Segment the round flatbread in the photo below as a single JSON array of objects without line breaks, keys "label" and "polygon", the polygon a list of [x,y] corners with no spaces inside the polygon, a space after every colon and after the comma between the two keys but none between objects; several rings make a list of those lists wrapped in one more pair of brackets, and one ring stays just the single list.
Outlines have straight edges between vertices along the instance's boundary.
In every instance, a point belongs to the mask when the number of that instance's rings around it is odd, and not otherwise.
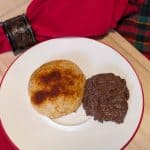
[{"label": "round flatbread", "polygon": [[82,97],[84,90],[85,80],[86,80],[84,75],[80,68],[74,63],[72,61],[66,60],[56,60],[44,64],[35,70],[31,76],[29,81],[28,88],[29,94],[31,101],[31,103],[36,110],[42,114],[47,116],[50,118],[57,118],[68,114],[73,112],[77,110],[80,105],[82,101]]}]

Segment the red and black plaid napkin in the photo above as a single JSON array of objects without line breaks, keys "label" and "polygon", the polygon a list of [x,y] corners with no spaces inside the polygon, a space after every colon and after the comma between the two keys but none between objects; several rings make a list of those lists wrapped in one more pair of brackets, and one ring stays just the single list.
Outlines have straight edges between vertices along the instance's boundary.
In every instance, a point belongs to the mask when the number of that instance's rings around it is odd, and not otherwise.
[{"label": "red and black plaid napkin", "polygon": [[150,0],[145,0],[144,4],[142,5],[140,10],[139,13],[131,16],[129,16],[121,20],[117,29],[117,31],[131,43],[142,53],[150,60]]}]

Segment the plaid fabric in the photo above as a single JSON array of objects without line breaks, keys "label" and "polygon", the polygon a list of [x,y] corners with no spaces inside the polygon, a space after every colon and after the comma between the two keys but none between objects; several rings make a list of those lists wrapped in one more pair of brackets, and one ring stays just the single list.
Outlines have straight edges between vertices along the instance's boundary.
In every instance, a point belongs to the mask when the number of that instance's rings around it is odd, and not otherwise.
[{"label": "plaid fabric", "polygon": [[116,30],[131,43],[142,53],[150,60],[150,0],[145,0],[144,5],[142,5],[141,9],[138,14],[133,15],[126,18],[124,18],[120,21],[118,26]]}]

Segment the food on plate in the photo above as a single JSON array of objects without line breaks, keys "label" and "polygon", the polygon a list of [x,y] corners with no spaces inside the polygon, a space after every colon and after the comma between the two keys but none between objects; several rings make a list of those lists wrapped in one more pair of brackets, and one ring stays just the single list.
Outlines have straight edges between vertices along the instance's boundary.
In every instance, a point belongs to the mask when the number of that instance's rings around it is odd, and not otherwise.
[{"label": "food on plate", "polygon": [[76,64],[69,60],[55,60],[44,64],[35,70],[31,76],[29,81],[28,88],[29,94],[31,101],[31,103],[36,110],[42,114],[49,117],[50,118],[57,118],[66,115],[75,111],[76,111],[82,102],[82,98],[84,90],[85,82],[85,77],[83,73],[79,67]]},{"label": "food on plate", "polygon": [[88,79],[87,80],[85,86],[85,90],[83,98],[83,107],[85,110],[87,115],[92,116],[94,116],[94,119],[100,121],[100,122],[107,121],[112,121],[117,123],[121,123],[123,122],[126,115],[128,109],[128,105],[127,101],[129,97],[129,91],[126,85],[126,83],[125,79],[121,79],[120,77],[115,75],[112,73],[106,73],[102,74],[99,74],[95,75]]}]

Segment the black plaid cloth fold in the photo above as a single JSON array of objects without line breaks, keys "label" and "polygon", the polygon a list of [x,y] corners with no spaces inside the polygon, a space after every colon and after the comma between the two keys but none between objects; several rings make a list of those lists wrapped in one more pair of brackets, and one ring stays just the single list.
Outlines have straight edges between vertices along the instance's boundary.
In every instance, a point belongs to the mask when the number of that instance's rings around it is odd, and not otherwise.
[{"label": "black plaid cloth fold", "polygon": [[118,26],[116,30],[131,43],[142,53],[150,60],[150,0],[145,0],[144,5],[141,6],[141,9],[138,14],[133,15],[126,18],[124,18],[120,21]]}]

